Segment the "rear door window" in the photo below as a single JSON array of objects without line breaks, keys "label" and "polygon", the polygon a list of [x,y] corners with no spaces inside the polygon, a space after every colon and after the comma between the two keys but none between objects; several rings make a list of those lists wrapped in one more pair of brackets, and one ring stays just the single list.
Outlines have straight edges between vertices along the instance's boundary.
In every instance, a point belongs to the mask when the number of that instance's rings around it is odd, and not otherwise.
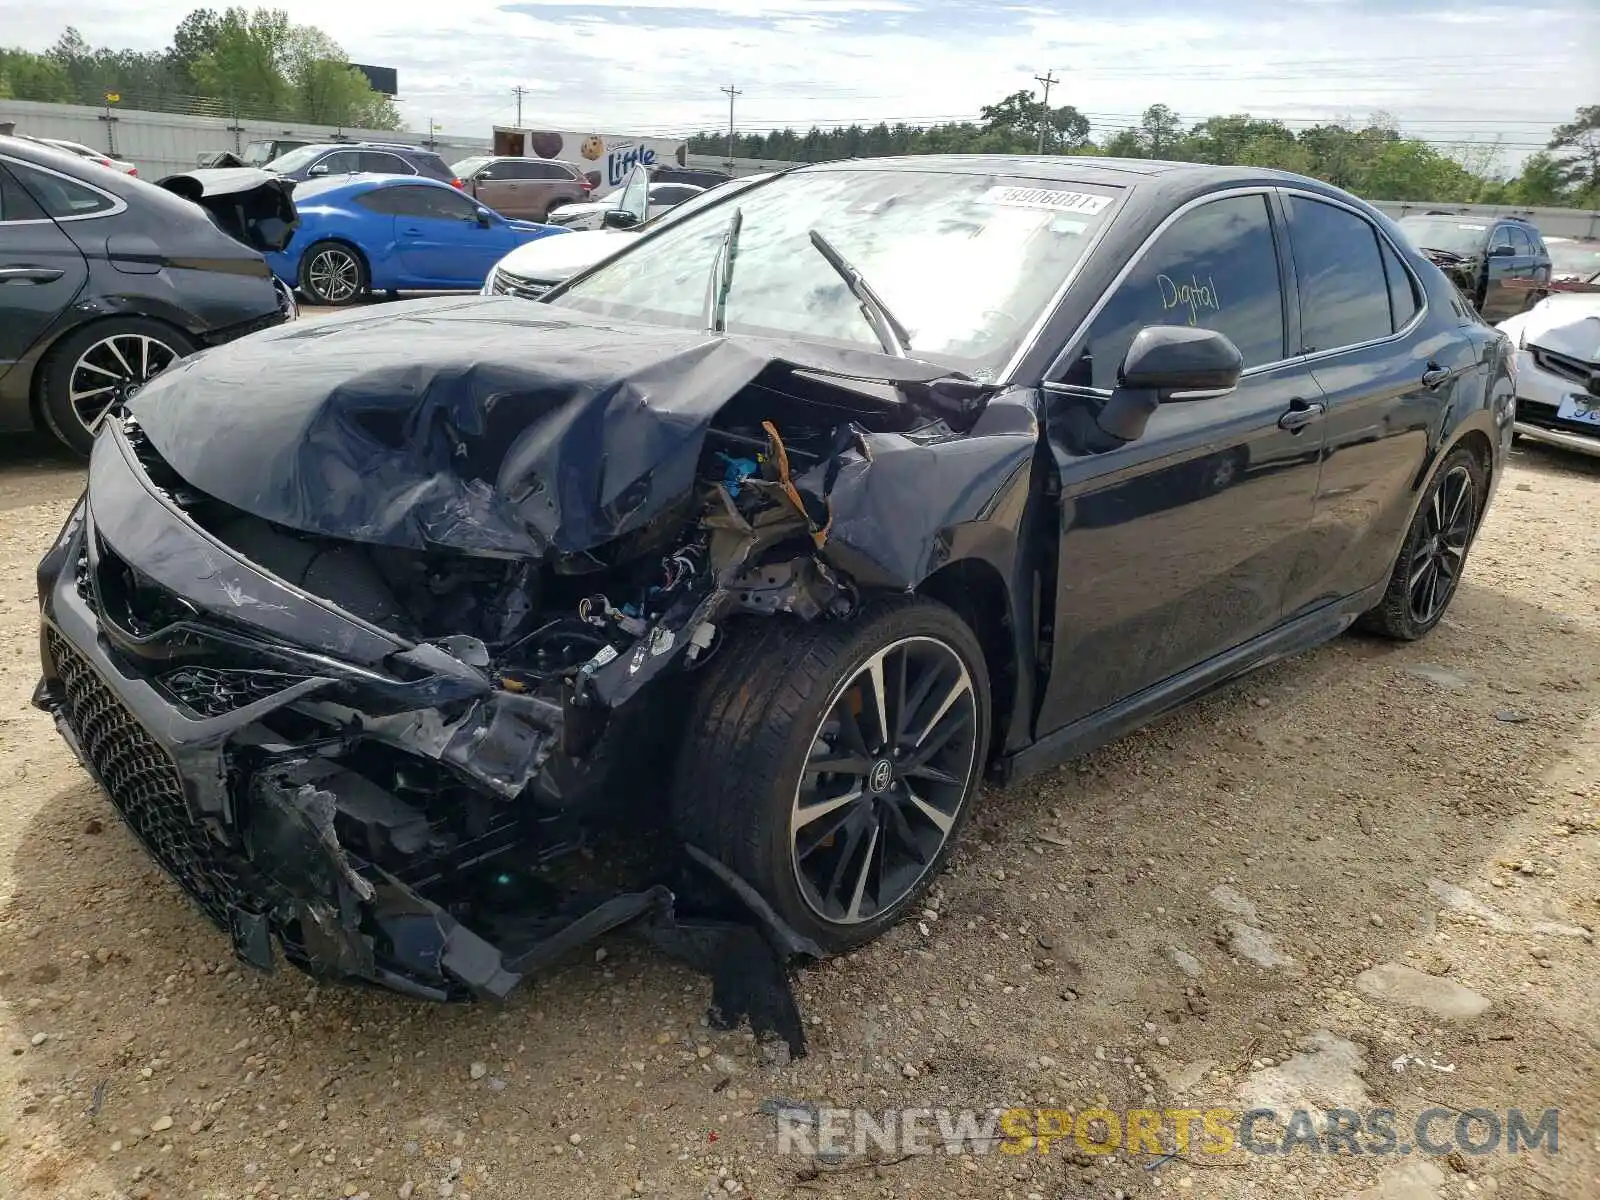
[{"label": "rear door window", "polygon": [[571,180],[570,173],[556,164],[529,160],[510,164],[512,177],[531,180]]},{"label": "rear door window", "polygon": [[1380,239],[1373,225],[1353,211],[1295,194],[1287,197],[1290,216],[1290,239],[1298,278],[1304,354],[1328,351],[1388,336],[1394,331],[1391,292],[1380,251]]},{"label": "rear door window", "polygon": [[347,151],[340,151],[326,155],[315,164],[311,171],[319,175],[338,175],[356,173],[360,168],[357,152]]},{"label": "rear door window", "polygon": [[394,154],[374,151],[360,151],[358,158],[361,171],[370,173],[412,175],[417,173],[405,160]]},{"label": "rear door window", "polygon": [[1250,194],[1212,200],[1178,218],[1148,249],[1093,321],[1083,356],[1069,381],[1109,391],[1116,386],[1121,363],[1135,335],[1147,325],[1177,325],[1212,329],[1229,337],[1240,351],[1247,369],[1285,359],[1284,299],[1273,227],[1265,194]]}]

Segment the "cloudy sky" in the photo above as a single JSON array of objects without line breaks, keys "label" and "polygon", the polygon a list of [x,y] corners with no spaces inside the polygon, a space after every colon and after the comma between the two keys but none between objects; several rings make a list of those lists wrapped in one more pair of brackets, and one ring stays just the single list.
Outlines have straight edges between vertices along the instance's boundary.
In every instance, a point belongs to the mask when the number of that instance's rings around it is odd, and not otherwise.
[{"label": "cloudy sky", "polygon": [[[725,127],[728,84],[739,87],[736,120],[741,127],[962,119],[1051,69],[1061,81],[1051,97],[1090,114],[1098,135],[1125,125],[1149,103],[1167,103],[1187,121],[1239,110],[1300,123],[1386,111],[1409,133],[1446,142],[1499,140],[1509,169],[1580,104],[1600,101],[1600,5],[1593,0],[1530,0],[1522,4],[1398,0],[1155,0],[1122,7],[1076,0],[691,0],[277,0],[296,21],[319,25],[339,41],[353,60],[398,68],[406,123],[421,131],[431,117],[450,134],[486,136],[494,124],[515,121],[514,84],[527,88],[524,123],[638,133]],[[70,20],[92,44],[160,48],[192,1],[75,0],[58,8],[0,0],[0,41],[43,50]]]}]

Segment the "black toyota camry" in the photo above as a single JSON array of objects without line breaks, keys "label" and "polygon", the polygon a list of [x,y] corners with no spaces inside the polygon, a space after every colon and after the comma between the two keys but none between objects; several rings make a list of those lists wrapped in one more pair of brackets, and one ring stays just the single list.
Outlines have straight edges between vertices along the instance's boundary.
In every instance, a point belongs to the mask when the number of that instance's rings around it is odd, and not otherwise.
[{"label": "black toyota camry", "polygon": [[1504,463],[1513,413],[1511,350],[1382,214],[1336,188],[1274,171],[1073,158],[972,157],[859,161],[804,168],[755,185],[655,233],[535,302],[507,296],[421,301],[276,329],[181,361],[102,427],[85,496],[39,567],[43,676],[37,695],[134,831],[251,961],[377,981],[421,995],[501,994],[554,953],[616,924],[672,925],[676,875],[605,889],[589,866],[558,888],[563,853],[583,844],[645,843],[717,881],[779,956],[833,952],[877,936],[917,902],[970,816],[983,777],[1002,782],[1083,751],[1247,670],[1360,626],[1397,639],[1424,636],[1448,608]]}]

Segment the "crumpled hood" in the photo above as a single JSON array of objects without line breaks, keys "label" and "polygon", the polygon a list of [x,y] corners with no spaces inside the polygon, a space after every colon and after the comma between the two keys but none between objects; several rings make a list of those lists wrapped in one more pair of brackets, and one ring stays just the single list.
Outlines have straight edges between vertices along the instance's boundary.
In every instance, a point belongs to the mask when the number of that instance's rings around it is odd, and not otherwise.
[{"label": "crumpled hood", "polygon": [[424,300],[279,327],[184,359],[141,390],[129,408],[157,452],[192,486],[245,512],[305,532],[416,549],[447,547],[471,553],[520,556],[591,549],[650,520],[691,490],[707,427],[726,402],[765,371],[802,369],[843,377],[924,383],[952,375],[946,367],[868,352],[622,322],[508,297]]},{"label": "crumpled hood", "polygon": [[1521,344],[1538,347],[1588,363],[1600,363],[1600,294],[1558,294],[1542,300],[1527,312],[1508,319],[1499,326]]}]

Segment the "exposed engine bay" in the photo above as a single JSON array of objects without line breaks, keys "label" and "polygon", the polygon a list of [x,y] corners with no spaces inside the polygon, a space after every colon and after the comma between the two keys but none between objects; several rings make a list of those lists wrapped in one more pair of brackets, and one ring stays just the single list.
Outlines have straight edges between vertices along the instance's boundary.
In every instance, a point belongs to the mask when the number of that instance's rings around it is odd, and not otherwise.
[{"label": "exposed engine bay", "polygon": [[[967,438],[985,390],[914,359],[893,365],[906,378],[870,379],[864,363],[781,364],[734,341],[672,331],[671,344],[589,388],[539,372],[508,438],[503,359],[490,390],[451,363],[423,369],[427,346],[341,389],[299,388],[304,406],[288,420],[308,358],[334,347],[327,324],[201,354],[151,385],[95,447],[87,499],[39,570],[46,624],[44,677],[38,695],[140,838],[255,965],[271,966],[276,943],[291,961],[320,975],[369,979],[422,997],[499,996],[579,943],[621,926],[715,977],[717,1013],[804,1048],[785,968],[819,953],[734,872],[663,829],[662,783],[681,734],[682,697],[739,622],[763,619],[849,620],[871,590],[907,590],[936,565],[952,528],[971,520],[1007,486],[1025,488],[1036,435],[1030,408],[1010,407],[991,437]],[[287,341],[271,426],[221,397],[263,347]],[[941,450],[979,486],[929,490],[926,475]],[[660,363],[687,361],[725,390],[673,389]],[[550,335],[592,343],[600,331],[577,322]]]}]

